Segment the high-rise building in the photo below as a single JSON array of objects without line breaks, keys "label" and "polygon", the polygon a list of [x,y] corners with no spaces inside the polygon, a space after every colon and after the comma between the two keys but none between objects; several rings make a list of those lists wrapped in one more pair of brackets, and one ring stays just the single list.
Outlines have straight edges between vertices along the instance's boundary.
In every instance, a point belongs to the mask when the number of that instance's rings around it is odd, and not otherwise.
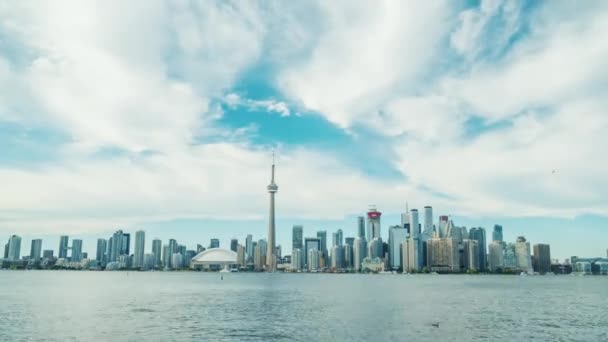
[{"label": "high-rise building", "polygon": [[427,240],[427,265],[431,271],[446,272],[460,272],[460,258],[458,244],[456,241],[450,238],[435,238]]},{"label": "high-rise building", "polygon": [[182,254],[178,253],[174,253],[171,258],[171,267],[174,269],[178,269],[183,267],[183,258]]},{"label": "high-rise building", "polygon": [[449,220],[449,216],[445,215],[441,215],[443,216],[439,216],[438,230],[438,234],[437,234],[439,238],[444,238],[448,237],[447,229],[447,225]]},{"label": "high-rise building", "polygon": [[4,252],[3,259],[9,260],[8,259],[9,251],[10,240],[9,238],[9,242],[6,243],[4,247]]},{"label": "high-rise building", "polygon": [[302,259],[301,257],[302,253],[301,249],[296,248],[292,250],[291,265],[291,269],[295,271],[297,271],[301,270],[302,266]]},{"label": "high-rise building", "polygon": [[464,270],[469,271],[480,271],[480,263],[479,259],[480,255],[479,250],[479,244],[477,240],[471,239],[464,239],[463,242],[463,266]]},{"label": "high-rise building", "polygon": [[332,248],[331,252],[332,256],[331,261],[331,268],[335,270],[340,270],[344,268],[344,250],[341,245],[334,245]]},{"label": "high-rise building", "polygon": [[130,254],[130,233],[124,233],[122,236],[122,241],[121,254],[119,255],[124,255],[129,256]]},{"label": "high-rise building", "polygon": [[339,229],[334,233],[332,235],[332,247],[335,246],[342,246],[343,244],[343,233],[341,229]]},{"label": "high-rise building", "polygon": [[134,259],[133,262],[133,268],[138,269],[143,267],[144,265],[145,235],[145,231],[140,230],[135,233]]},{"label": "high-rise building", "polygon": [[432,206],[425,206],[424,209],[424,223],[422,237],[422,241],[425,241],[429,239],[434,237],[433,216]]},{"label": "high-rise building", "polygon": [[31,241],[30,260],[35,261],[36,261],[40,260],[42,251],[42,240],[40,239],[34,239]]},{"label": "high-rise building", "polygon": [[504,242],[495,240],[489,244],[488,265],[490,272],[496,272],[504,268]]},{"label": "high-rise building", "polygon": [[257,271],[262,271],[264,267],[265,261],[265,256],[263,250],[264,245],[263,247],[258,243],[256,243],[254,249],[254,260],[253,258],[254,264],[254,269]]},{"label": "high-rise building", "polygon": [[130,235],[124,234],[122,230],[118,230],[112,235],[111,242],[109,245],[110,250],[109,257],[109,262],[114,262],[119,261],[119,257],[122,255],[129,255],[128,252],[130,241]]},{"label": "high-rise building", "polygon": [[104,238],[99,238],[97,241],[96,256],[96,260],[98,265],[103,267],[106,263],[106,262],[107,240],[103,239]]},{"label": "high-rise building", "polygon": [[252,235],[250,234],[248,234],[246,238],[245,250],[246,254],[246,263],[249,263],[253,261],[253,253],[254,255],[253,244]]},{"label": "high-rise building", "polygon": [[376,237],[372,239],[372,240],[368,242],[368,252],[367,250],[368,257],[372,258],[382,258],[384,257],[383,248],[383,243],[381,238]]},{"label": "high-rise building", "polygon": [[388,242],[389,248],[389,265],[392,270],[399,270],[402,266],[402,257],[401,253],[402,249],[402,244],[406,241],[407,237],[407,233],[406,229],[402,226],[397,225],[389,227],[389,238]]},{"label": "high-rise building", "polygon": [[494,241],[498,241],[502,242],[503,240],[503,228],[501,225],[495,224],[494,227],[492,235],[492,240]]},{"label": "high-rise building", "polygon": [[67,258],[68,250],[68,243],[69,237],[67,236],[60,236],[60,240],[58,252],[58,258],[62,258],[65,259]]},{"label": "high-rise building", "polygon": [[245,248],[243,245],[239,244],[237,246],[237,263],[239,267],[245,267],[246,265],[246,253]]},{"label": "high-rise building", "polygon": [[357,237],[361,238],[366,236],[365,222],[365,218],[363,216],[359,216],[357,219]]},{"label": "high-rise building", "polygon": [[353,251],[353,246],[354,242],[353,240],[353,244],[346,244],[340,247],[343,249],[344,262],[343,267],[348,270],[351,270],[353,267],[353,256],[354,258]]},{"label": "high-rise building", "polygon": [[478,228],[471,228],[468,235],[469,239],[477,241],[478,249],[478,255],[477,259],[479,263],[478,269],[477,270],[482,272],[486,270],[487,265],[486,236],[486,232],[484,228],[480,227]]},{"label": "high-rise building", "polygon": [[209,248],[218,248],[220,247],[220,243],[219,239],[215,238],[211,238],[210,241]]},{"label": "high-rise building", "polygon": [[420,238],[420,227],[418,210],[413,208],[410,212],[410,237],[419,238]]},{"label": "high-rise building", "polygon": [[364,235],[354,240],[353,255],[353,268],[356,272],[361,270],[361,264],[363,260],[367,257],[367,242]]},{"label": "high-rise building", "polygon": [[304,265],[308,266],[309,260],[308,262],[309,251],[312,250],[317,251],[321,251],[321,239],[317,237],[318,238],[305,238],[304,243],[304,247],[305,251],[304,255],[305,255]]},{"label": "high-rise building", "polygon": [[292,228],[292,249],[297,249],[295,248],[301,249],[303,245],[303,226],[301,225],[294,225]]},{"label": "high-rise building", "polygon": [[317,238],[319,239],[320,243],[320,250],[323,254],[324,259],[328,255],[327,244],[327,231],[323,230],[321,231],[317,231]]},{"label": "high-rise building", "polygon": [[142,267],[143,270],[149,270],[154,268],[155,266],[155,255],[152,253],[146,253],[144,256],[144,261]]},{"label": "high-rise building", "polygon": [[152,254],[154,255],[154,259],[153,268],[160,268],[161,264],[162,252],[162,241],[159,239],[154,239],[152,242]]},{"label": "high-rise building", "polygon": [[275,195],[278,190],[278,186],[275,183],[275,173],[274,152],[273,157],[271,171],[271,179],[270,183],[267,187],[270,197],[270,210],[269,215],[268,236],[268,240],[266,262],[266,271],[272,272],[276,271],[277,258],[275,254],[276,250],[275,237]]},{"label": "high-rise building", "polygon": [[378,211],[373,205],[367,212],[367,230],[368,236],[367,240],[370,241],[375,238],[381,238],[381,217],[382,213]]},{"label": "high-rise building", "polygon": [[164,245],[163,248],[163,253],[162,258],[163,268],[166,269],[170,269],[171,267],[171,257],[172,255],[171,250],[171,246],[169,245]]},{"label": "high-rise building", "polygon": [[531,252],[530,243],[526,241],[525,237],[521,236],[517,238],[515,246],[515,251],[517,263],[517,268],[523,272],[533,273],[532,263],[531,262]]},{"label": "high-rise building", "polygon": [[231,238],[230,249],[231,251],[236,252],[237,252],[238,240],[239,239],[234,238],[232,240]]},{"label": "high-rise building", "polygon": [[402,244],[402,255],[403,259],[402,263],[404,272],[416,272],[422,270],[423,264],[422,248],[420,238],[415,236],[410,235],[410,237],[406,240],[407,242]]},{"label": "high-rise building", "polygon": [[409,210],[407,202],[406,203],[405,212],[401,214],[401,226],[406,227],[404,226],[410,223]]},{"label": "high-rise building", "polygon": [[307,258],[308,262],[308,270],[311,271],[316,271],[320,268],[320,264],[319,257],[322,253],[322,251],[318,251],[311,249],[310,249],[307,254],[308,254]]},{"label": "high-rise building", "polygon": [[73,239],[72,242],[72,246],[71,261],[74,262],[79,262],[83,259],[82,252],[82,240],[80,239]]},{"label": "high-rise building", "polygon": [[551,263],[550,246],[547,244],[535,244],[533,247],[534,254],[533,267],[534,271],[541,274],[545,274],[551,272]]},{"label": "high-rise building", "polygon": [[44,250],[43,253],[43,259],[48,259],[46,260],[54,259],[54,255],[53,250]]}]

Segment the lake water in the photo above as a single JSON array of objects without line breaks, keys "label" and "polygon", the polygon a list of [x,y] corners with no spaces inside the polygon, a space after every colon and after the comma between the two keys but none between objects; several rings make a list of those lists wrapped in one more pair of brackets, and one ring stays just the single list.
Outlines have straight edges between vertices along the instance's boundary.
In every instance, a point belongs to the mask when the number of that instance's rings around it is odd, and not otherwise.
[{"label": "lake water", "polygon": [[320,274],[255,274],[251,273],[225,274],[222,281],[219,273],[177,272],[81,272],[59,271],[0,271],[0,341],[345,341],[608,341],[608,277],[584,277],[566,276],[546,277],[439,275],[342,275]]}]

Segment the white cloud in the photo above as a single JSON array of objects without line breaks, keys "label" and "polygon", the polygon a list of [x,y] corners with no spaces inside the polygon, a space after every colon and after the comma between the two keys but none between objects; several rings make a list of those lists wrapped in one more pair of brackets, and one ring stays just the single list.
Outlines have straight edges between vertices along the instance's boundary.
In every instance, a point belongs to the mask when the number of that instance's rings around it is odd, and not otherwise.
[{"label": "white cloud", "polygon": [[285,102],[281,101],[277,101],[272,99],[266,100],[258,100],[243,98],[235,93],[228,93],[224,98],[224,103],[230,107],[235,108],[240,106],[244,106],[249,110],[257,111],[258,110],[263,109],[269,112],[275,112],[280,114],[280,116],[285,117],[290,116],[291,114],[289,107]]}]

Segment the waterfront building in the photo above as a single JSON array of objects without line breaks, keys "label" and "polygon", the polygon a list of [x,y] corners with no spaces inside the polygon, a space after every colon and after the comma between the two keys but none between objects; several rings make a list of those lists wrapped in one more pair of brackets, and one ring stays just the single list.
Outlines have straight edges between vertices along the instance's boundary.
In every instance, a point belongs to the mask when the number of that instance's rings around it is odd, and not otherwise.
[{"label": "waterfront building", "polygon": [[490,243],[489,248],[489,253],[488,264],[490,272],[495,272],[504,268],[504,242],[495,240]]},{"label": "waterfront building", "polygon": [[344,250],[341,245],[334,245],[332,248],[331,253],[332,257],[331,258],[331,268],[334,270],[340,270],[344,268]]},{"label": "waterfront building", "polygon": [[327,232],[324,230],[320,231],[317,231],[317,238],[319,239],[320,243],[320,251],[323,252],[323,256],[326,256],[327,254]]},{"label": "waterfront building", "polygon": [[246,251],[244,246],[240,244],[238,244],[237,247],[237,265],[240,267],[245,267],[246,265]]},{"label": "waterfront building", "polygon": [[476,271],[481,271],[480,261],[479,244],[477,240],[471,239],[464,239],[463,242],[463,266],[464,270],[469,271],[478,272]]},{"label": "waterfront building", "polygon": [[384,271],[385,262],[380,258],[373,258],[367,257],[365,258],[364,258],[361,264],[361,271],[364,272],[371,272],[375,273],[382,272]]},{"label": "waterfront building", "polygon": [[375,206],[371,206],[367,213],[367,241],[371,241],[375,238],[381,238],[381,221],[380,223],[382,213],[376,210]]},{"label": "waterfront building", "polygon": [[321,240],[318,238],[305,238],[304,244],[305,252],[306,250],[304,264],[308,269],[309,264],[308,257],[310,255],[309,252],[312,249],[316,251],[321,251]]},{"label": "waterfront building", "polygon": [[342,246],[343,244],[343,231],[340,229],[339,229],[334,233],[332,235],[332,247],[335,246]]},{"label": "waterfront building", "polygon": [[[302,251],[303,247],[303,226],[301,225],[294,225],[292,228],[292,251],[296,249],[300,250],[300,252]],[[300,255],[300,260],[302,259]]]},{"label": "waterfront building", "polygon": [[182,254],[178,253],[174,253],[171,257],[171,265],[172,269],[178,269],[183,267],[183,258]]},{"label": "waterfront building", "polygon": [[191,265],[192,259],[197,255],[196,251],[192,250],[186,250],[184,254],[183,266],[186,267],[190,267]]},{"label": "waterfront building", "polygon": [[365,219],[363,216],[359,216],[357,219],[357,237],[361,238],[366,236],[365,230],[366,232],[365,225]]},{"label": "waterfront building", "polygon": [[246,238],[245,250],[246,256],[246,264],[248,264],[252,262],[253,258],[253,252],[254,254],[253,246],[253,242],[252,235],[250,234],[248,234]]},{"label": "waterfront building", "polygon": [[409,214],[408,203],[406,202],[405,212],[401,214],[401,226],[406,227],[404,226],[410,223],[409,217]]},{"label": "waterfront building", "polygon": [[108,241],[102,238],[98,238],[97,241],[96,255],[96,259],[98,266],[102,267],[105,266],[106,262],[107,242]]},{"label": "waterfront building", "polygon": [[12,261],[19,261],[20,259],[21,241],[21,237],[20,237],[16,235],[12,235],[9,239],[8,246],[7,260]]},{"label": "waterfront building", "polygon": [[71,262],[79,262],[83,259],[82,252],[82,240],[80,239],[73,239],[72,241]]},{"label": "waterfront building", "polygon": [[42,258],[45,259],[54,259],[54,254],[53,250],[44,250],[43,253]]},{"label": "waterfront building", "polygon": [[254,250],[254,257],[253,261],[254,265],[254,270],[259,272],[264,270],[265,262],[265,246],[261,245],[260,242],[264,240],[259,240],[256,244]]},{"label": "waterfront building", "polygon": [[515,244],[511,243],[507,243],[504,249],[504,269],[508,270],[513,271],[517,269],[517,259],[515,247]]},{"label": "waterfront building", "polygon": [[413,208],[410,212],[410,237],[412,237],[418,239],[420,238],[421,232],[420,227],[418,210]]},{"label": "waterfront building", "polygon": [[125,255],[130,256],[130,233],[124,233],[122,236],[121,242],[120,253],[119,255]]},{"label": "waterfront building", "polygon": [[531,252],[530,243],[526,241],[525,237],[519,236],[516,241],[515,247],[517,263],[517,267],[520,271],[529,273],[533,273],[532,263],[531,258]]},{"label": "waterfront building", "polygon": [[429,270],[440,272],[460,272],[460,262],[458,242],[451,238],[435,238],[427,240],[427,261]]},{"label": "waterfront building", "polygon": [[234,238],[230,240],[230,250],[236,253],[237,252],[238,240],[239,239]]},{"label": "waterfront building", "polygon": [[278,190],[278,186],[275,182],[275,173],[274,152],[273,154],[271,170],[271,179],[270,184],[266,187],[269,193],[270,199],[270,204],[268,232],[268,237],[266,261],[266,270],[270,272],[276,271],[277,258],[275,254],[276,253],[275,244],[275,195]]},{"label": "waterfront building", "polygon": [[141,270],[149,270],[154,268],[155,267],[156,259],[155,255],[152,253],[146,253],[144,256],[144,260],[141,268],[143,269]]},{"label": "waterfront building", "polygon": [[220,243],[219,239],[215,238],[211,238],[210,241],[209,248],[220,248]]},{"label": "waterfront building", "polygon": [[291,268],[293,271],[297,271],[301,270],[302,266],[302,262],[301,257],[302,253],[301,249],[296,248],[292,250],[291,263]]},{"label": "waterfront building", "polygon": [[445,215],[443,215],[439,217],[438,230],[438,238],[446,238],[448,237],[447,230],[447,225],[449,220],[449,216]]},{"label": "waterfront building", "polygon": [[402,256],[403,272],[416,272],[422,270],[422,250],[420,241],[420,237],[414,237],[410,236],[402,246]]},{"label": "waterfront building", "polygon": [[152,242],[152,253],[154,256],[154,263],[153,268],[160,268],[162,263],[162,241],[159,239],[154,239]]},{"label": "waterfront building", "polygon": [[68,243],[69,237],[67,236],[60,236],[60,240],[58,252],[58,258],[60,258],[67,259],[68,249]]},{"label": "waterfront building", "polygon": [[533,247],[534,254],[533,263],[533,267],[534,271],[541,274],[545,274],[551,272],[551,263],[550,246],[547,244],[535,244]]},{"label": "waterfront building", "polygon": [[373,258],[383,258],[384,256],[383,247],[383,243],[381,239],[377,237],[368,242],[368,249],[367,253],[368,257]]},{"label": "waterfront building", "polygon": [[434,237],[433,216],[432,206],[425,206],[424,209],[424,222],[422,236],[422,240],[423,242],[428,240],[429,239]]},{"label": "waterfront building", "polygon": [[367,243],[365,239],[365,236],[363,236],[356,238],[354,242],[353,253],[353,268],[356,272],[361,270],[361,264],[363,260],[363,259],[367,257]]},{"label": "waterfront building", "polygon": [[495,224],[494,227],[492,235],[492,240],[495,241],[503,242],[503,228],[501,225]]},{"label": "waterfront building", "polygon": [[171,250],[171,246],[169,245],[164,245],[163,248],[162,260],[162,264],[164,269],[170,269],[171,267],[171,254],[172,256]]},{"label": "waterfront building", "polygon": [[322,251],[314,250],[315,249],[310,249],[307,254],[308,254],[307,258],[308,262],[308,270],[312,272],[312,271],[316,271],[319,270],[320,266],[319,258],[322,253]]},{"label": "waterfront building", "polygon": [[142,268],[144,263],[145,235],[145,231],[140,230],[135,233],[134,259],[133,257],[133,268]]},{"label": "waterfront building", "polygon": [[487,265],[486,238],[486,232],[484,228],[480,227],[476,228],[471,228],[468,235],[468,239],[477,241],[478,249],[478,255],[477,259],[479,263],[478,270],[482,272],[486,270]]},{"label": "waterfront building", "polygon": [[30,257],[30,261],[38,261],[41,259],[42,247],[42,240],[40,239],[33,239],[31,242]]},{"label": "waterfront building", "polygon": [[574,264],[574,268],[573,272],[584,275],[591,275],[592,273],[592,266],[590,262],[586,261],[579,261],[575,263]]},{"label": "waterfront building", "polygon": [[342,246],[344,258],[344,265],[343,265],[345,269],[350,270],[353,268],[353,256],[354,258],[353,251],[353,246],[354,242],[353,240],[353,244],[346,244]]},{"label": "waterfront building", "polygon": [[406,242],[407,237],[407,233],[406,229],[402,226],[397,225],[389,227],[389,238],[388,242],[389,254],[389,261],[390,269],[395,270],[401,269],[402,265],[402,256],[401,252],[403,243]]}]

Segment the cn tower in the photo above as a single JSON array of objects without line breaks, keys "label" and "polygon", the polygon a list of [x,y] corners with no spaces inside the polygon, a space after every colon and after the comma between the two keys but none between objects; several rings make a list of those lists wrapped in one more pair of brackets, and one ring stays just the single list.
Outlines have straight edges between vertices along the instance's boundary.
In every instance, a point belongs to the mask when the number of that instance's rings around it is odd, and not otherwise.
[{"label": "cn tower", "polygon": [[268,236],[267,246],[266,261],[266,267],[268,272],[272,272],[276,271],[276,259],[275,236],[275,194],[278,190],[278,186],[275,184],[274,177],[275,170],[274,157],[274,151],[273,153],[272,160],[271,177],[271,181],[267,188],[270,195],[270,206],[269,215]]}]

